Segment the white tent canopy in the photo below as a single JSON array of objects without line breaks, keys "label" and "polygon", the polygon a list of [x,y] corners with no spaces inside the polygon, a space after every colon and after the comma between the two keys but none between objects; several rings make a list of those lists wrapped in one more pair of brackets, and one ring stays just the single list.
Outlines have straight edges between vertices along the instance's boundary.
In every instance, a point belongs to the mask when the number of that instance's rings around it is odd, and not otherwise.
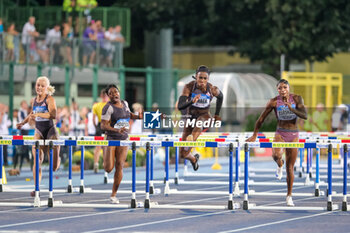
[{"label": "white tent canopy", "polygon": [[[276,86],[277,80],[271,76],[265,74],[239,73],[214,73],[216,72],[210,74],[209,82],[219,88],[222,92],[224,96],[223,109],[223,120],[228,120],[233,119],[239,121],[243,120],[245,113],[245,109],[250,108],[261,108],[265,106],[268,100],[277,95]],[[193,80],[192,75],[182,78],[177,85],[178,96],[180,96],[185,84]],[[216,99],[215,97],[213,103],[215,103]]]}]

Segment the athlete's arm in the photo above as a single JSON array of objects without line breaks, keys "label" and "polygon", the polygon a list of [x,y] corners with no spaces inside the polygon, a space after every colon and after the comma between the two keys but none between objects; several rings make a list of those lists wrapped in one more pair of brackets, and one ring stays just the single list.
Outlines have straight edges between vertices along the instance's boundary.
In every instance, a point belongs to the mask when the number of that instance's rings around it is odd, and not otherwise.
[{"label": "athlete's arm", "polygon": [[304,105],[303,99],[302,97],[298,95],[299,96],[294,96],[294,100],[296,103],[296,107],[295,109],[291,107],[291,105],[289,102],[285,103],[287,104],[289,109],[299,117],[305,120],[307,120],[307,113],[306,109]]},{"label": "athlete's arm", "polygon": [[275,107],[276,103],[275,99],[271,99],[267,104],[264,111],[262,113],[256,122],[255,125],[253,136],[252,136],[245,141],[251,142],[253,142],[255,141],[260,128],[262,125],[264,121],[268,115],[273,109]]},{"label": "athlete's arm", "polygon": [[113,110],[112,106],[108,105],[105,105],[102,111],[101,120],[101,130],[113,132],[122,133],[127,131],[124,127],[120,129],[117,129],[113,127],[111,127],[109,122],[110,122],[112,114],[113,114]]},{"label": "athlete's arm", "polygon": [[186,85],[183,90],[182,94],[179,98],[178,104],[178,108],[179,110],[183,110],[190,106],[194,103],[197,102],[200,97],[200,95],[195,96],[195,98],[193,100],[187,101],[189,96],[191,92],[188,86],[189,85]]},{"label": "athlete's arm", "polygon": [[213,97],[214,95],[217,99],[216,105],[215,116],[219,116],[223,101],[223,95],[221,91],[215,86],[212,89]]}]

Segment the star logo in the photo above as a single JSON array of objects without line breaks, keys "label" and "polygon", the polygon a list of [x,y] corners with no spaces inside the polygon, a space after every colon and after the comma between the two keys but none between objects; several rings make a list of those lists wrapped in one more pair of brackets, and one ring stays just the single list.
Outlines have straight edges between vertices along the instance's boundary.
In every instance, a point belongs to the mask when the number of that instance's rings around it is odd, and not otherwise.
[{"label": "star logo", "polygon": [[161,120],[160,118],[161,114],[158,109],[156,112],[144,112],[143,123],[143,125],[145,129],[149,129],[160,128],[161,126]]}]

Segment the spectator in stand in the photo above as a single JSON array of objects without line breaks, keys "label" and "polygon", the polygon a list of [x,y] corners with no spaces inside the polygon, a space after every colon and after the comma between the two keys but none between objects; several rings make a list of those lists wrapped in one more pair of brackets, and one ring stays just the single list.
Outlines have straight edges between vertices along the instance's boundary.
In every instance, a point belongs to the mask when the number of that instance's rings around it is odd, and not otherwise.
[{"label": "spectator in stand", "polygon": [[15,29],[15,24],[13,23],[11,23],[8,28],[7,31],[5,38],[5,44],[7,51],[6,61],[14,61],[15,56],[14,55],[15,44],[14,43],[14,37],[18,35],[18,33]]},{"label": "spectator in stand", "polygon": [[60,53],[59,53],[61,41],[61,36],[60,25],[58,24],[56,24],[53,28],[48,31],[46,37],[46,45],[47,45],[50,52],[50,61],[54,64],[59,64],[60,62]]},{"label": "spectator in stand", "polygon": [[108,67],[112,67],[112,63],[113,57],[115,50],[114,42],[116,41],[116,35],[114,32],[114,28],[109,26],[108,31],[106,31],[104,35],[105,36],[105,40],[106,58],[106,64]]},{"label": "spectator in stand", "polygon": [[92,22],[91,21],[91,16],[90,14],[92,9],[96,7],[97,7],[98,4],[96,0],[77,0],[77,5],[78,11],[83,11],[85,16],[86,16],[87,22],[88,23]]},{"label": "spectator in stand", "polygon": [[73,97],[72,102],[72,106],[70,118],[70,135],[75,136],[80,136],[80,132],[79,125],[81,124],[82,118],[80,117],[79,108],[78,104],[75,101]]},{"label": "spectator in stand", "polygon": [[63,55],[64,59],[64,61],[70,63],[68,64],[72,65],[72,43],[74,34],[71,26],[68,22],[64,22],[62,26],[63,26],[62,35],[62,41],[61,54]]},{"label": "spectator in stand", "polygon": [[2,35],[4,31],[3,25],[3,21],[1,17],[0,20],[0,35]]},{"label": "spectator in stand", "polygon": [[[97,62],[98,64],[103,65],[103,62],[104,64],[106,59],[107,53],[105,42],[105,36],[104,29],[102,25],[102,21],[101,20],[97,20],[96,22],[97,36],[97,45],[99,49],[99,57],[97,57],[98,61]],[[100,57],[102,57],[102,60],[100,60]]]},{"label": "spectator in stand", "polygon": [[[8,113],[8,107],[5,105],[0,103],[0,135],[7,135],[9,134],[8,125],[8,116],[7,111]],[[8,157],[7,151],[7,147],[5,144],[3,147],[3,159],[5,167],[7,164],[8,166],[8,162],[7,155]]]},{"label": "spectator in stand", "polygon": [[327,113],[324,108],[324,104],[320,103],[316,105],[316,111],[314,111],[310,120],[310,121],[312,125],[312,132],[328,132],[328,128],[329,118]]},{"label": "spectator in stand", "polygon": [[342,104],[337,106],[336,107],[334,112],[332,115],[332,130],[333,132],[346,130],[348,113],[347,114],[348,108],[346,105]]},{"label": "spectator in stand", "polygon": [[91,22],[90,26],[86,28],[83,34],[83,64],[84,68],[86,66],[88,57],[89,57],[89,66],[93,66],[96,53],[97,30],[95,23],[96,22]]},{"label": "spectator in stand", "polygon": [[28,53],[30,52],[30,47],[33,42],[35,43],[34,38],[39,36],[39,33],[37,32],[34,23],[35,25],[35,17],[31,16],[28,21],[23,27],[22,34],[22,47],[25,55],[24,57],[24,61],[28,63],[29,57],[28,58],[29,54],[31,57],[31,59],[29,60],[33,61],[33,54]]},{"label": "spectator in stand", "polygon": [[121,32],[122,31],[122,27],[119,25],[118,24],[115,28],[114,35],[115,33],[115,39],[116,37],[115,41],[120,43],[124,43],[125,41],[124,37]]}]

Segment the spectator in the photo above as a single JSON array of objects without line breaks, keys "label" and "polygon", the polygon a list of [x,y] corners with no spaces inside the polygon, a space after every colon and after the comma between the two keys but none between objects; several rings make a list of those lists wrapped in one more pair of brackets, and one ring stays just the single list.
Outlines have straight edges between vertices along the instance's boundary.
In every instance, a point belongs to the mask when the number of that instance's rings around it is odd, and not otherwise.
[{"label": "spectator", "polygon": [[60,62],[60,54],[59,52],[61,40],[61,36],[60,25],[58,24],[56,24],[52,29],[47,32],[46,39],[46,45],[48,46],[50,53],[50,61],[54,64],[59,64]]},{"label": "spectator", "polygon": [[96,26],[94,22],[92,22],[90,26],[86,28],[83,34],[83,66],[86,66],[87,60],[89,56],[89,66],[92,66],[93,64],[96,53],[96,48],[97,34],[97,30]]},{"label": "spectator", "polygon": [[316,111],[314,111],[310,120],[310,121],[312,124],[312,132],[328,132],[328,126],[329,120],[328,115],[324,108],[324,104],[320,103],[316,105]]},{"label": "spectator", "polygon": [[87,22],[88,23],[92,22],[91,21],[91,16],[90,14],[92,9],[96,7],[97,7],[98,4],[96,0],[77,0],[77,7],[78,11],[83,11],[85,16],[86,16]]},{"label": "spectator", "polygon": [[1,60],[3,56],[2,53],[3,49],[2,45],[3,47],[2,43],[3,45],[2,39],[3,41],[3,30],[4,32],[3,25],[3,21],[1,17],[0,20],[0,53],[1,51],[0,56],[1,56],[0,58]]},{"label": "spectator", "polygon": [[63,54],[64,59],[65,63],[67,60],[70,65],[72,65],[73,64],[72,59],[72,48],[73,34],[73,30],[68,22],[64,22],[63,24],[62,37],[62,41],[61,54]]},{"label": "spectator", "polygon": [[95,136],[96,132],[95,124],[96,126],[98,123],[98,117],[94,115],[91,109],[88,109],[89,113],[88,111],[87,116],[85,122],[85,136]]},{"label": "spectator", "polygon": [[[35,25],[35,17],[31,16],[28,21],[23,27],[22,34],[22,45],[24,52],[25,56],[24,59],[26,63],[28,60],[29,50],[31,45],[34,41],[34,37],[38,37],[39,35],[38,31],[37,33],[34,23]],[[33,57],[31,55],[31,61],[33,61]]]},{"label": "spectator", "polygon": [[[7,135],[9,134],[8,125],[8,116],[7,111],[8,113],[8,107],[5,105],[0,103],[0,135]],[[7,153],[7,147],[5,144],[3,147],[3,159],[5,167],[7,164],[8,166]]]},{"label": "spectator", "polygon": [[18,33],[15,29],[15,24],[13,23],[11,23],[7,30],[6,36],[5,39],[5,43],[7,51],[6,61],[14,61],[15,56],[14,55],[15,44],[14,43],[14,36],[17,36],[18,34]]},{"label": "spectator", "polygon": [[0,35],[2,35],[4,31],[3,25],[3,21],[1,17],[0,20]]},{"label": "spectator", "polygon": [[45,40],[41,39],[42,38],[37,38],[37,42],[32,45],[31,46],[31,53],[33,56],[34,57],[38,55],[40,56],[36,59],[34,60],[39,60],[39,58],[40,58],[41,62],[43,62],[46,66],[49,62],[49,51],[47,46]]},{"label": "spectator", "polygon": [[336,107],[334,112],[332,115],[332,131],[334,132],[338,131],[342,131],[346,129],[347,121],[347,113],[348,109],[346,105],[342,104]]},{"label": "spectator", "polygon": [[80,130],[79,125],[81,124],[82,118],[80,117],[79,108],[78,104],[74,101],[74,97],[72,101],[72,106],[70,118],[70,135],[75,136],[80,136]]},{"label": "spectator", "polygon": [[[16,146],[16,152],[14,153],[13,162],[13,167],[16,172],[15,173],[15,174],[19,174],[21,170],[23,163],[24,159],[26,158],[28,162],[30,162],[29,151],[29,147],[27,146]],[[19,112],[16,108],[13,113],[13,121],[12,125],[15,126],[20,122],[22,122],[28,114],[27,109],[28,111],[28,106],[26,102],[22,100],[21,104],[21,108]],[[21,129],[20,131],[17,130],[20,135],[28,135],[28,130]],[[20,161],[19,170],[16,169],[18,162],[19,157]],[[28,127],[30,125],[26,124],[27,128]],[[25,113],[25,117],[23,119],[23,117]]]},{"label": "spectator", "polygon": [[125,41],[124,36],[121,34],[122,28],[120,25],[117,25],[115,28],[115,29],[114,33],[116,38],[115,40],[120,43],[124,43]]},{"label": "spectator", "polygon": [[116,35],[114,32],[114,28],[109,26],[108,31],[106,31],[104,35],[105,39],[106,58],[106,64],[108,67],[112,67],[113,53],[114,55],[115,48],[113,44],[112,43],[116,41]]}]

